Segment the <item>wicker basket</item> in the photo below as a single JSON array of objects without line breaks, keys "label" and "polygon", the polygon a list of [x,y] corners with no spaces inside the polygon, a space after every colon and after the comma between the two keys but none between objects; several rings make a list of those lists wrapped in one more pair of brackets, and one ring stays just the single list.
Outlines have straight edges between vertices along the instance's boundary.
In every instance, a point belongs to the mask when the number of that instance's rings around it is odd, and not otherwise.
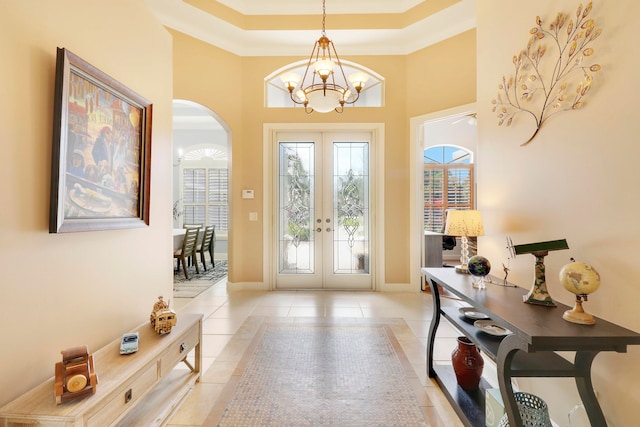
[{"label": "wicker basket", "polygon": [[[516,392],[514,395],[524,427],[551,427],[552,425],[549,416],[547,404],[543,400],[536,396],[528,393]],[[507,414],[505,413],[500,422],[498,427],[509,427],[509,422]]]}]

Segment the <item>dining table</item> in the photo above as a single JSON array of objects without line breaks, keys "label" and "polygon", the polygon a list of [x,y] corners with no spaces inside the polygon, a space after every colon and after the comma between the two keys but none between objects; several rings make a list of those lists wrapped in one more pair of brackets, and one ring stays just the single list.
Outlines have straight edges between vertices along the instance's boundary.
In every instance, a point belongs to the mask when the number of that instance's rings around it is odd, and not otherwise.
[{"label": "dining table", "polygon": [[174,228],[173,231],[173,246],[174,252],[181,248],[182,247],[186,230],[185,228]]},{"label": "dining table", "polygon": [[[173,231],[173,246],[174,252],[182,248],[183,243],[186,232],[186,228],[175,228],[171,231]],[[199,230],[198,236],[197,245],[200,245],[204,236],[204,228]]]}]

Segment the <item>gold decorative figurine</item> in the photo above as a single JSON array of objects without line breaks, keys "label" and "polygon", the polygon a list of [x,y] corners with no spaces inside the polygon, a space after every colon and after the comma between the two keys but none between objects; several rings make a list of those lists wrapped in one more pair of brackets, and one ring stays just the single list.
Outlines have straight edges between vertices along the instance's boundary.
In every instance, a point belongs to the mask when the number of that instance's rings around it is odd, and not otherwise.
[{"label": "gold decorative figurine", "polygon": [[169,308],[168,303],[165,303],[162,296],[159,296],[150,315],[150,321],[151,325],[158,334],[163,334],[170,333],[172,327],[176,325],[177,319],[175,311]]}]

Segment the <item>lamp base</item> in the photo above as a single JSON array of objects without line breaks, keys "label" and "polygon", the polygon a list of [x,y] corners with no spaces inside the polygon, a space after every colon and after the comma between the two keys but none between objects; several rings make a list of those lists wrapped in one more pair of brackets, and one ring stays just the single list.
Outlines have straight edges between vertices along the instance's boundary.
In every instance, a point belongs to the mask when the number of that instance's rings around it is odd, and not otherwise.
[{"label": "lamp base", "polygon": [[466,236],[461,236],[461,251],[460,264],[455,266],[455,272],[462,274],[469,274],[468,268],[469,254],[468,244],[468,240]]},{"label": "lamp base", "polygon": [[547,289],[546,283],[545,272],[544,258],[548,253],[548,251],[539,251],[537,252],[532,252],[536,259],[535,265],[534,280],[533,286],[527,295],[523,297],[523,302],[536,305],[541,305],[551,307],[555,307],[557,306],[551,297]]},{"label": "lamp base", "polygon": [[460,264],[455,266],[455,270],[457,273],[464,274],[469,274],[468,266],[464,264]]}]

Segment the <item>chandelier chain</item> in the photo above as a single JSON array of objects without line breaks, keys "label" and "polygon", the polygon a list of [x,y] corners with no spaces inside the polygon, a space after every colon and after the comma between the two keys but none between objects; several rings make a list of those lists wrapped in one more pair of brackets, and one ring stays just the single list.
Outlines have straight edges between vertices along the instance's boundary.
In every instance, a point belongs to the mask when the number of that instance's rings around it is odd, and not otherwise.
[{"label": "chandelier chain", "polygon": [[[326,35],[326,1],[322,0],[322,35],[315,43],[301,79],[297,73],[288,73],[280,77],[289,93],[291,100],[296,104],[304,105],[305,111],[309,114],[315,111],[324,112],[335,111],[341,114],[346,104],[354,104],[359,98],[368,77],[365,73],[354,73],[347,78],[333,42]],[[337,73],[340,81],[335,78]],[[312,76],[307,81],[307,75]]]},{"label": "chandelier chain", "polygon": [[323,9],[322,28],[322,35],[325,36],[326,36],[326,30],[325,26],[326,22],[326,9],[325,0],[323,0]]}]

